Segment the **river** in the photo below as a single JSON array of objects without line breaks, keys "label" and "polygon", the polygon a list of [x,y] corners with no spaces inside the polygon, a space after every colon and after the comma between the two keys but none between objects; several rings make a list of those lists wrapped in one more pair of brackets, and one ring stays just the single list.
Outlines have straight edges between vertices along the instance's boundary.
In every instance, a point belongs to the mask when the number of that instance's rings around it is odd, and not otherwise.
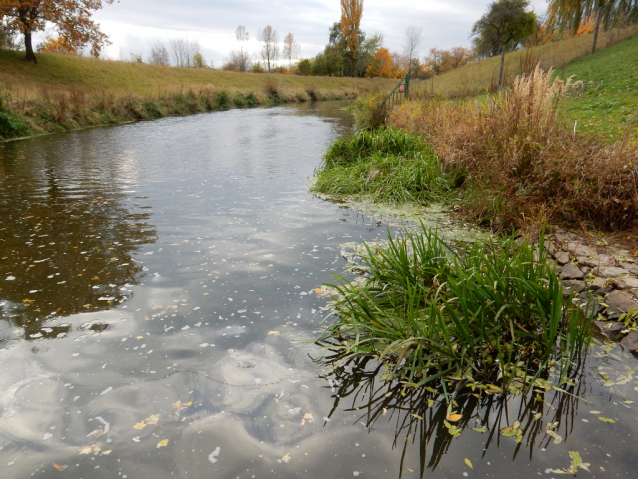
[{"label": "river", "polygon": [[[236,110],[47,136],[0,145],[0,478],[36,477],[161,479],[170,478],[367,478],[554,477],[553,471],[570,465],[570,451],[578,451],[594,477],[636,477],[638,459],[635,450],[638,416],[634,410],[637,360],[618,349],[591,352],[576,398],[557,396],[555,404],[533,410],[542,413],[520,443],[497,432],[517,419],[527,403],[518,397],[499,405],[463,404],[465,433],[453,439],[443,426],[445,407],[431,406],[417,395],[389,396],[368,363],[359,369],[333,369],[319,358],[328,353],[313,343],[327,301],[321,286],[343,270],[342,244],[355,241],[382,239],[395,224],[383,217],[325,201],[308,193],[308,182],[330,142],[352,130],[352,120],[341,104],[329,102],[262,109]],[[548,422],[564,440],[559,444],[545,434]],[[497,434],[471,430],[494,426]]]}]

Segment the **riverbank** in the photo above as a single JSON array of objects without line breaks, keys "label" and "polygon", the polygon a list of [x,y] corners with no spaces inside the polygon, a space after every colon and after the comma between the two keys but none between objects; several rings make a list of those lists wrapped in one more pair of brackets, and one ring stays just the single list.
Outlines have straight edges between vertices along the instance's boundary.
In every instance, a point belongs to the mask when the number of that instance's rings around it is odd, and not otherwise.
[{"label": "riverbank", "polygon": [[396,80],[380,79],[339,78],[226,72],[203,68],[178,68],[50,54],[41,54],[37,65],[23,61],[21,52],[0,51],[0,139],[6,139],[104,125],[110,125],[142,120],[220,110],[297,102],[353,99],[364,93],[391,89],[396,84]]}]

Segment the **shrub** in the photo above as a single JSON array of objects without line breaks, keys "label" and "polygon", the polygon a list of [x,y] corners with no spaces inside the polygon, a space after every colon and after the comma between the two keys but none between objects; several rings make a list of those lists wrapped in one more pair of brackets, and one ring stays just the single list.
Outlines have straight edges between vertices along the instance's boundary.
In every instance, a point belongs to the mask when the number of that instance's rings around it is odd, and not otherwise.
[{"label": "shrub", "polygon": [[246,97],[246,102],[247,106],[252,107],[259,106],[260,102],[257,96],[252,92],[250,92]]},{"label": "shrub", "polygon": [[232,108],[233,104],[232,105],[232,100],[229,93],[225,90],[221,90],[216,93],[215,97],[216,105],[216,109],[221,110],[226,110]]},{"label": "shrub", "polygon": [[29,129],[26,123],[19,117],[4,108],[0,102],[0,137],[7,139],[27,136],[29,133]]},{"label": "shrub", "polygon": [[238,107],[245,107],[247,104],[246,96],[242,93],[241,92],[237,92],[233,97],[233,103]]},{"label": "shrub", "polygon": [[360,129],[366,129],[371,130],[385,125],[388,112],[385,100],[388,94],[382,93],[376,93],[365,96],[363,96],[356,100],[351,107],[354,114],[356,127]]}]

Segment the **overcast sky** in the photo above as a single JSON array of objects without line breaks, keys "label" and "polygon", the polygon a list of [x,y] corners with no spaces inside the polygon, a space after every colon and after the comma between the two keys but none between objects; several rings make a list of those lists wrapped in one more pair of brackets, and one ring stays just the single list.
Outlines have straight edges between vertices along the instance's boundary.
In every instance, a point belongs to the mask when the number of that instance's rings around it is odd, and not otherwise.
[{"label": "overcast sky", "polygon": [[[130,59],[130,53],[147,55],[154,43],[173,37],[188,37],[199,42],[206,59],[217,67],[222,65],[229,51],[240,46],[234,37],[237,25],[244,25],[250,33],[251,42],[247,45],[251,52],[259,50],[255,39],[258,29],[270,24],[278,31],[280,40],[291,31],[300,44],[302,57],[313,57],[322,50],[328,41],[329,26],[340,19],[340,0],[120,0],[119,4],[107,5],[94,16],[114,44],[105,50],[105,56],[115,59]],[[407,27],[413,25],[423,28],[423,41],[420,51],[422,58],[430,48],[445,48],[470,45],[469,34],[473,24],[486,10],[489,0],[364,0],[362,28],[366,33],[383,32],[386,46],[392,51],[401,51]],[[531,0],[531,4],[538,15],[546,12],[547,0]]]}]

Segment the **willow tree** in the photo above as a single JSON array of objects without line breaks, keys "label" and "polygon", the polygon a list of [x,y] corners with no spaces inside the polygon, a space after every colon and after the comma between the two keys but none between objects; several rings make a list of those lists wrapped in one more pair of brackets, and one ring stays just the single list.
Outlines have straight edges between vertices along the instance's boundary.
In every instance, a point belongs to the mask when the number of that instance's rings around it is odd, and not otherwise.
[{"label": "willow tree", "polygon": [[104,4],[111,4],[115,0],[0,0],[0,16],[4,17],[9,20],[9,26],[23,35],[27,61],[37,62],[32,43],[32,33],[44,30],[47,24],[52,24],[57,30],[60,37],[64,38],[65,43],[77,49],[89,44],[91,45],[91,54],[98,57],[102,47],[109,42],[107,36],[101,32],[98,25],[92,21],[91,16],[94,11],[102,8]]},{"label": "willow tree", "polygon": [[492,56],[501,55],[498,84],[499,89],[503,86],[504,66],[506,52],[515,49],[521,41],[532,35],[537,27],[537,17],[533,12],[527,11],[529,0],[499,0],[491,3],[488,7],[488,11],[474,24],[472,32],[475,50],[479,56]]},{"label": "willow tree", "polygon": [[638,0],[549,0],[550,21],[558,25],[561,32],[567,30],[574,34],[582,23],[595,17],[595,24],[591,52],[594,53],[596,49],[599,31],[601,26],[606,29],[626,23],[638,20]]},{"label": "willow tree", "polygon": [[360,25],[363,12],[363,0],[341,0],[341,8],[342,12],[340,25],[342,37],[345,41],[346,49],[346,55],[348,62],[348,70],[347,74],[354,76],[356,68],[358,52],[360,44]]}]

